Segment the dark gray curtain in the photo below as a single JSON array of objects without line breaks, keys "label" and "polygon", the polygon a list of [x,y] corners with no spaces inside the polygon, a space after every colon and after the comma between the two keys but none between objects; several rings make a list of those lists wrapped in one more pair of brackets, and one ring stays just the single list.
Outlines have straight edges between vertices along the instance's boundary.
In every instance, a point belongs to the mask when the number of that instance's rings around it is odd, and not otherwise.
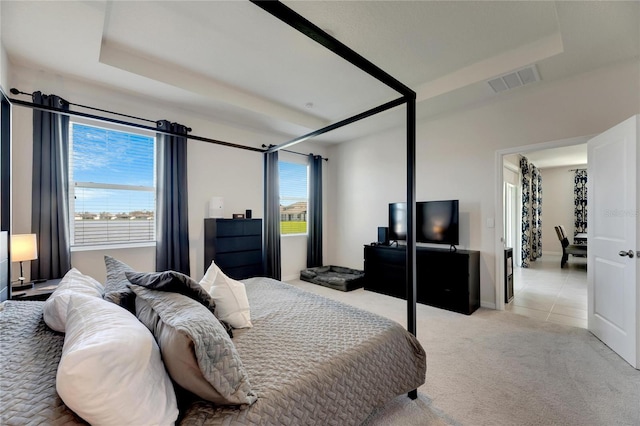
[{"label": "dark gray curtain", "polygon": [[187,170],[187,139],[183,135],[188,134],[185,126],[164,120],[157,122],[157,129],[180,134],[174,135],[157,134],[156,161],[156,186],[156,209],[157,213],[156,236],[156,271],[174,270],[190,276],[188,225]]},{"label": "dark gray curtain", "polygon": [[265,276],[279,280],[281,279],[281,255],[280,232],[280,210],[278,151],[264,154],[264,251],[263,255],[264,271]]},{"label": "dark gray curtain", "polygon": [[322,218],[322,156],[310,154],[309,159],[310,170],[309,175],[309,191],[308,214],[308,232],[307,255],[307,267],[315,267],[324,265],[322,255],[323,247],[322,243],[323,235]]},{"label": "dark gray curtain", "polygon": [[[32,232],[37,235],[38,247],[38,260],[31,262],[31,279],[49,279],[62,277],[71,267],[70,253],[69,212],[69,167],[68,163],[69,141],[69,116],[33,109],[33,161],[32,184]],[[40,91],[33,93],[33,104],[68,110],[69,106],[66,100],[54,95],[43,95]]]}]

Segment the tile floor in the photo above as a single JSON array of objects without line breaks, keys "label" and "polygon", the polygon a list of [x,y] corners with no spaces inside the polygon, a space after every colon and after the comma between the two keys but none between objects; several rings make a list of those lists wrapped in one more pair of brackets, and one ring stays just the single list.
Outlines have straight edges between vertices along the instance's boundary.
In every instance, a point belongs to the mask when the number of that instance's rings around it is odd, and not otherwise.
[{"label": "tile floor", "polygon": [[532,263],[529,268],[514,267],[514,299],[504,308],[511,312],[547,321],[583,328],[587,328],[587,281],[586,258],[570,257],[564,268],[560,269],[560,255],[554,255],[544,254],[541,258]]}]

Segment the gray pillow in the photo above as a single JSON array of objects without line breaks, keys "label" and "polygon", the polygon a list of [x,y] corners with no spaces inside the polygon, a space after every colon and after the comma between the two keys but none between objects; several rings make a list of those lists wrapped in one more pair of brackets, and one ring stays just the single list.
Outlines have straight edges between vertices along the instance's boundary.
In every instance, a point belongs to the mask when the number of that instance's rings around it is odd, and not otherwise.
[{"label": "gray pillow", "polygon": [[[131,283],[137,285],[150,289],[178,293],[184,295],[200,303],[208,309],[215,315],[215,301],[204,289],[200,284],[184,274],[174,271],[166,271],[162,272],[147,273],[129,272],[125,272],[126,279]],[[223,322],[223,325],[232,338],[232,328],[227,324]]]},{"label": "gray pillow", "polygon": [[104,256],[106,269],[106,277],[104,299],[112,302],[123,307],[133,313],[135,313],[135,295],[128,286],[129,282],[125,274],[127,272],[136,272],[130,266],[110,256]]},{"label": "gray pillow", "polygon": [[175,271],[170,271],[147,273],[142,273],[131,271],[125,273],[126,278],[130,283],[154,290],[179,293],[189,297],[201,303],[213,313],[215,312],[215,301],[198,283],[186,275]]},{"label": "gray pillow", "polygon": [[257,395],[252,391],[248,377],[239,355],[224,328],[211,312],[201,304],[188,297],[178,293],[157,291],[132,284],[129,286],[136,295],[136,315],[153,333],[160,348],[165,365],[170,376],[177,384],[202,398],[220,405],[249,405],[256,401]]}]

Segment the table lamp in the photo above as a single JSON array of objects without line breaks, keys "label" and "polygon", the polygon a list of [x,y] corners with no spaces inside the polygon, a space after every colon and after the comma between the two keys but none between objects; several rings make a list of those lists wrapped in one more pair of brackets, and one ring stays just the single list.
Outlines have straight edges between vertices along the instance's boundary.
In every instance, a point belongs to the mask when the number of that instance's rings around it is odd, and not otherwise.
[{"label": "table lamp", "polygon": [[37,243],[36,234],[17,234],[11,236],[11,262],[19,262],[20,268],[19,284],[16,286],[12,286],[12,290],[22,290],[33,287],[32,283],[25,284],[25,279],[23,271],[23,261],[28,261],[38,259],[37,248]]}]

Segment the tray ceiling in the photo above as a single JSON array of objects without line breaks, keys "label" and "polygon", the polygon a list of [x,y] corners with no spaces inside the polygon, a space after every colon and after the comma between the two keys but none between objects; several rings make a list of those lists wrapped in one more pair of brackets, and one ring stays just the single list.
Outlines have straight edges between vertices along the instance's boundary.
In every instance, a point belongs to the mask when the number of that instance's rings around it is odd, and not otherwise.
[{"label": "tray ceiling", "polygon": [[[240,126],[294,137],[399,97],[396,93],[253,5],[244,1],[93,1],[1,1],[2,42],[13,64],[66,75],[143,96]],[[640,58],[640,6],[639,2],[455,1],[359,1],[355,2],[285,1],[287,5],[417,92],[419,117],[427,117],[510,94],[493,92],[486,81],[535,63],[542,80],[517,90],[531,90],[551,82],[623,61]],[[403,123],[401,107],[380,117],[324,137],[326,141],[337,142]],[[21,87],[30,91],[38,87]]]}]

